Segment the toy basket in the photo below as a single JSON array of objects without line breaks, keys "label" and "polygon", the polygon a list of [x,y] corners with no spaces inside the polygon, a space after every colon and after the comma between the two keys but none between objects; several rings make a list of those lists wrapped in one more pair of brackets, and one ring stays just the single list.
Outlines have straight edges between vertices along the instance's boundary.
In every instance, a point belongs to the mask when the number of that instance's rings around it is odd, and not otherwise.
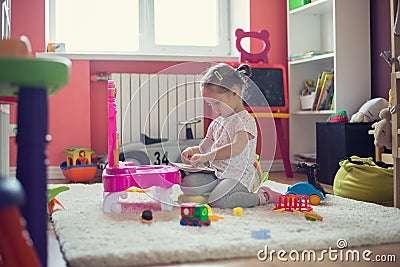
[{"label": "toy basket", "polygon": [[300,96],[300,102],[302,111],[303,110],[309,110],[311,109],[313,104],[314,98],[315,93],[311,93],[313,94],[302,96]]}]

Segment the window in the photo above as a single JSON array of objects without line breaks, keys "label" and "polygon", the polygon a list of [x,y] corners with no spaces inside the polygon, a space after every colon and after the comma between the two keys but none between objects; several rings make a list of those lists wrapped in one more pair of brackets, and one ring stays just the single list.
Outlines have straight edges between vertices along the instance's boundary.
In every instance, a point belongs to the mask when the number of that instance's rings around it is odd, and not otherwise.
[{"label": "window", "polygon": [[104,0],[48,0],[48,38],[49,42],[65,43],[67,52],[108,53],[172,54],[228,55],[230,50],[229,35],[229,8],[227,0],[120,0],[113,1]]},{"label": "window", "polygon": [[11,24],[11,10],[10,12],[11,5],[10,0],[3,0],[5,1],[0,1],[1,4],[0,5],[1,6],[0,15],[1,26],[0,31],[0,39],[6,39],[10,38]]}]

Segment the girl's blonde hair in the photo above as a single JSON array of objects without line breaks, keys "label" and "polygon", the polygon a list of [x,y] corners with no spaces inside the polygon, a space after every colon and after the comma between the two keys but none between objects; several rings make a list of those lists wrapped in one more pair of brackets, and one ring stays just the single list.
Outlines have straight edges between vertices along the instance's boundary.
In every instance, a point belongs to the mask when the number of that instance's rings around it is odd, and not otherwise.
[{"label": "girl's blonde hair", "polygon": [[210,67],[206,73],[203,77],[201,81],[201,89],[204,90],[207,86],[214,85],[218,86],[219,90],[218,94],[233,90],[233,88],[239,89],[242,94],[247,86],[247,80],[251,74],[251,68],[249,65],[245,64],[240,65],[238,68],[234,68],[227,64],[223,63],[220,63],[211,67]]}]

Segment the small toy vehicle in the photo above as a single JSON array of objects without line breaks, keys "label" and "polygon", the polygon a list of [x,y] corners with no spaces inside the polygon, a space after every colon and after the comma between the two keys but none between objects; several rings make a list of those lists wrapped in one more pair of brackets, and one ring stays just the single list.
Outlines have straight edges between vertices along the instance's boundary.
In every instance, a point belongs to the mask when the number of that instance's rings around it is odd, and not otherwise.
[{"label": "small toy vehicle", "polygon": [[321,201],[325,199],[325,198],[321,191],[317,190],[313,185],[307,182],[300,182],[293,185],[294,186],[289,186],[286,195],[290,194],[299,195],[305,195],[309,196],[309,201],[311,205],[319,205]]},{"label": "small toy vehicle", "polygon": [[206,205],[204,205],[196,203],[183,203],[180,208],[181,216],[180,224],[184,226],[188,225],[189,226],[209,226],[210,224],[210,220],[208,214],[208,209]]}]

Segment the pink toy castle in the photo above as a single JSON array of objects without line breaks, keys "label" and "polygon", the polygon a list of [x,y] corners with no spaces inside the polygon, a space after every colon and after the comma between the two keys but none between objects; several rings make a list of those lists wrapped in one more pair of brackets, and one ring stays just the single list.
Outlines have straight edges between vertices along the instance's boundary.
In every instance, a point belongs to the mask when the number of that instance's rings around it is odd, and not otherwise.
[{"label": "pink toy castle", "polygon": [[175,167],[167,165],[151,165],[135,166],[129,162],[119,162],[119,135],[116,128],[116,113],[117,113],[115,100],[117,96],[115,84],[113,80],[109,80],[108,83],[108,159],[109,165],[103,172],[102,177],[104,192],[103,211],[106,213],[121,213],[121,207],[120,198],[124,199],[128,197],[127,189],[131,187],[137,187],[142,189],[153,188],[153,197],[159,201],[161,205],[161,210],[166,211],[172,210],[172,201],[170,195],[173,184],[180,184],[181,180],[179,170]]}]

